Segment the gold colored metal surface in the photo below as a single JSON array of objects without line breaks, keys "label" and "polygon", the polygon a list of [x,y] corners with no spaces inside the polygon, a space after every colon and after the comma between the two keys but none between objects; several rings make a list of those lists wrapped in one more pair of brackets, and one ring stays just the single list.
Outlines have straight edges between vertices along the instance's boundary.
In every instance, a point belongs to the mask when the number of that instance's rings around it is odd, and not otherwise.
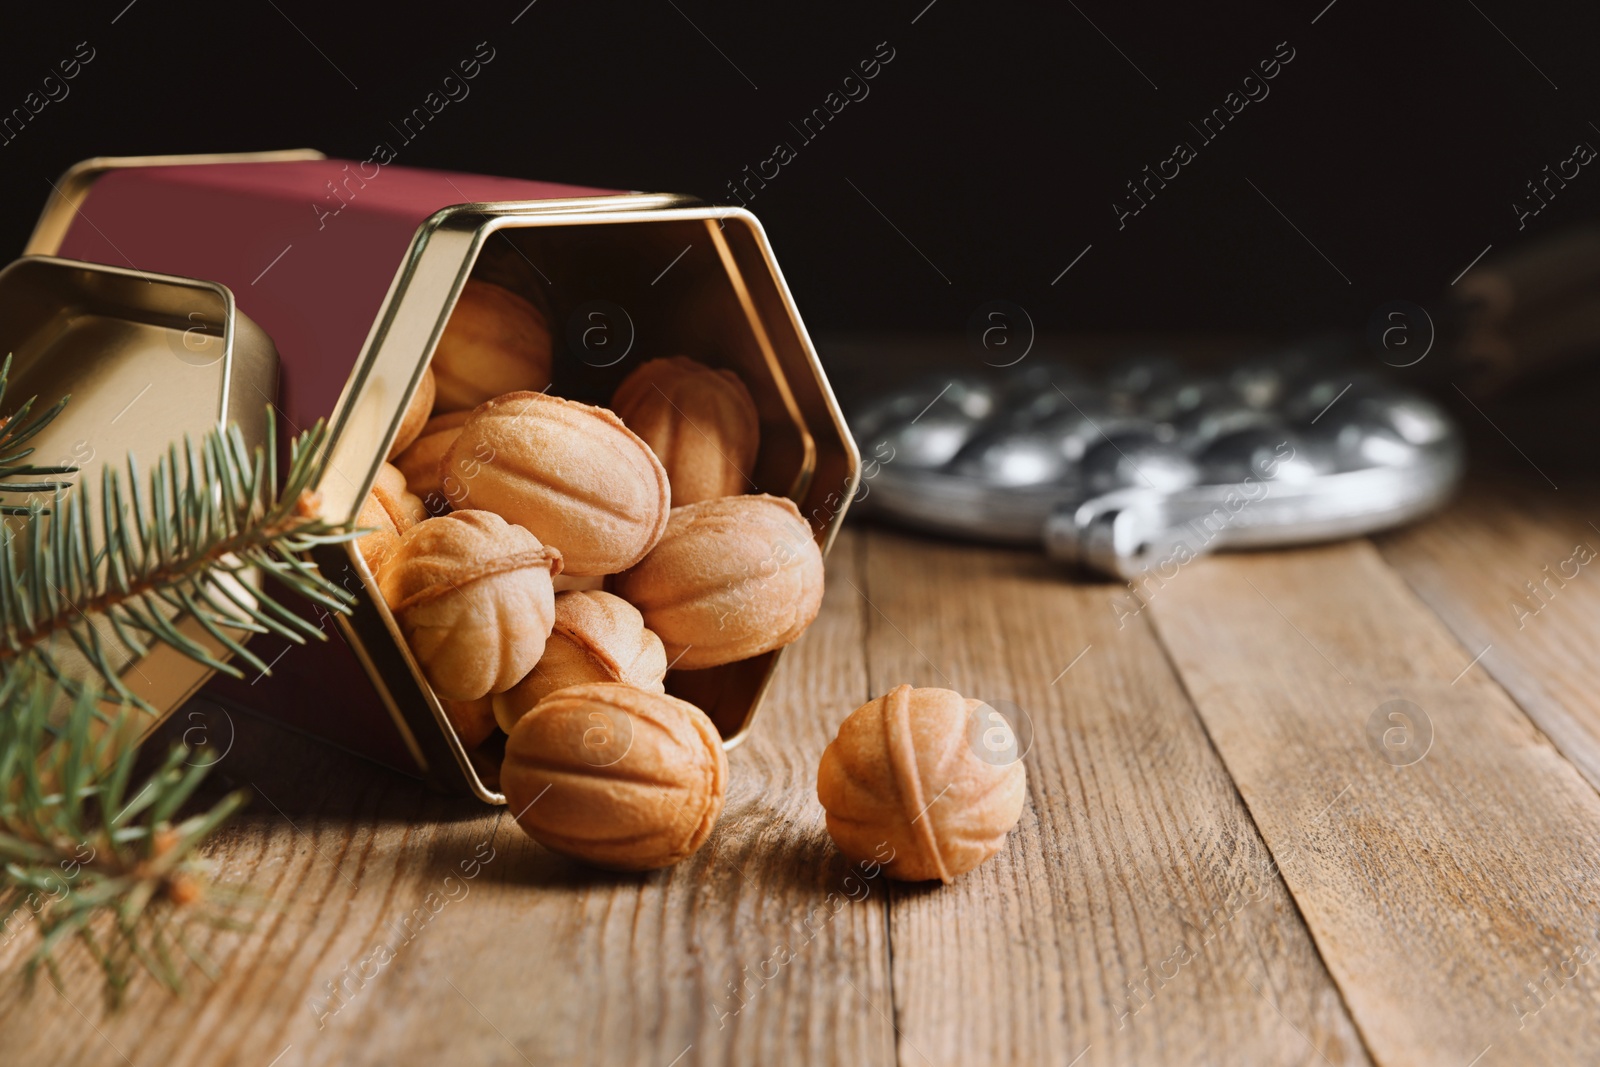
[{"label": "gold colored metal surface", "polygon": [[287,150],[248,153],[223,153],[90,158],[75,164],[56,182],[24,251],[28,255],[52,255],[59,249],[92,183],[110,170],[178,165],[313,160],[326,158],[324,154],[313,149],[291,149]]},{"label": "gold colored metal surface", "polygon": [[[745,211],[704,206],[682,197],[633,196],[462,206],[442,210],[423,225],[371,331],[363,356],[335,410],[327,473],[320,488],[328,515],[353,517],[369,489],[464,283],[475,274],[501,281],[521,273],[550,317],[557,355],[552,393],[605,406],[621,376],[645,359],[681,354],[735,370],[753,393],[761,419],[762,445],[750,490],[790,496],[807,516],[826,550],[856,489],[858,455],[757,220]],[[369,594],[339,626],[366,666],[403,733],[420,747],[427,778],[439,785],[463,787],[492,804],[505,801],[457,739],[366,568],[347,545],[322,561],[325,571],[355,569]],[[674,674],[668,690],[691,695],[710,713],[731,749],[746,736],[782,651],[728,667]],[[618,350],[587,352],[576,342],[596,304],[603,304]]]},{"label": "gold colored metal surface", "polygon": [[704,224],[708,235],[726,271],[744,322],[750,332],[752,342],[766,364],[767,374],[758,380],[770,380],[791,422],[796,428],[800,454],[797,458],[794,478],[784,495],[796,500],[803,500],[815,470],[816,446],[812,435],[808,432],[783,368],[780,364],[764,321],[755,306],[749,288],[728,244],[723,235],[725,221],[707,219]]},{"label": "gold colored metal surface", "polygon": [[740,209],[727,211],[718,217],[745,220],[749,225],[719,228],[740,277],[760,280],[747,285],[749,300],[759,321],[769,324],[792,324],[792,329],[768,329],[770,342],[802,419],[815,438],[814,468],[810,481],[795,496],[798,506],[818,534],[824,553],[830,548],[843,520],[844,513],[859,487],[860,457],[842,412],[764,232],[751,214]]},{"label": "gold colored metal surface", "polygon": [[[124,471],[130,453],[138,457],[144,470],[186,435],[197,442],[207,431],[236,422],[248,446],[265,442],[266,399],[276,392],[277,354],[266,334],[235,309],[232,294],[219,284],[38,256],[21,258],[0,271],[0,349],[14,354],[9,396],[16,403],[36,394],[44,407],[71,393],[66,410],[31,441],[38,464],[77,466],[70,480],[96,494],[106,465]],[[129,688],[166,714],[177,708],[212,674],[211,670],[166,646],[155,645],[146,656],[130,656],[121,676]],[[184,616],[173,621],[181,631],[219,655],[223,649],[194,619]]]}]

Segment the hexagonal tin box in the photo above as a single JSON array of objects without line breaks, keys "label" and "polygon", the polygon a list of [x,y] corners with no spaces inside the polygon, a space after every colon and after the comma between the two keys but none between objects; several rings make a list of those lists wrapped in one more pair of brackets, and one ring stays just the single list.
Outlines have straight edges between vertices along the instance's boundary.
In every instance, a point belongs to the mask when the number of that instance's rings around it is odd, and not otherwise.
[{"label": "hexagonal tin box", "polygon": [[[327,515],[354,518],[382,462],[465,281],[478,277],[520,292],[545,311],[554,336],[554,394],[605,405],[615,385],[642,360],[681,353],[737,372],[749,387],[760,413],[762,438],[754,489],[795,499],[825,552],[857,487],[859,458],[760,223],[746,211],[707,205],[684,196],[631,193],[326,158],[312,150],[241,155],[93,159],[75,166],[57,183],[26,251],[212,281],[232,289],[240,309],[271,336],[280,354],[280,389],[258,401],[273,404],[286,435],[326,417],[333,429],[320,490]],[[500,803],[495,750],[466,750],[401,637],[370,573],[353,546],[338,546],[316,558],[325,575],[362,594],[350,618],[308,616],[332,632],[328,642],[259,649],[273,673],[243,681],[214,678],[205,695],[261,713],[449,789]],[[781,653],[717,668],[669,673],[668,690],[703,707],[731,747],[747,734]]]}]

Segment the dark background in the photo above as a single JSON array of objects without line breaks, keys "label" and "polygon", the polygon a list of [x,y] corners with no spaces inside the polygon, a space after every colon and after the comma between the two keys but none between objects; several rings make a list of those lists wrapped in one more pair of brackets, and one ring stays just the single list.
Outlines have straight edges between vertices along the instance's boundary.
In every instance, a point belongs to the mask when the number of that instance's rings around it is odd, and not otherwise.
[{"label": "dark background", "polygon": [[[360,159],[433,89],[484,40],[497,58],[397,158],[407,164],[729,199],[725,186],[786,139],[799,154],[749,205],[764,221],[809,325],[818,332],[904,330],[960,333],[977,306],[999,298],[1022,305],[1044,331],[1359,331],[1376,307],[1394,299],[1432,302],[1487,244],[1499,252],[1594,213],[1600,178],[1585,171],[1519,235],[1512,205],[1524,182],[1586,140],[1597,145],[1596,5],[1539,8],[1497,0],[1402,4],[1357,0],[1189,5],[936,3],[756,5],[666,0],[623,5],[551,1],[402,7],[253,0],[235,5],[118,0],[9,22],[0,72],[0,112],[9,111],[84,40],[95,50],[63,100],[48,104],[1,152],[3,246],[19,252],[54,177],[85,156],[311,147]],[[1282,41],[1296,56],[1210,145],[1189,129]],[[896,56],[810,145],[791,128],[886,40]],[[1182,138],[1200,155],[1120,232],[1111,206],[1141,169],[1166,157]]]}]

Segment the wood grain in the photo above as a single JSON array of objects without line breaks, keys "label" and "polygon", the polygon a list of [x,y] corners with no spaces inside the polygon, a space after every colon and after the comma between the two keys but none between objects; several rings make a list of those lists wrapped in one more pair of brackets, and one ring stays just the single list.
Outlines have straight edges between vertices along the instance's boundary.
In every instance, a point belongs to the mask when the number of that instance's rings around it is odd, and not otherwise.
[{"label": "wood grain", "polygon": [[907,681],[1022,707],[1033,723],[1028,808],[1002,854],[947,888],[895,888],[891,908],[895,996],[903,1065],[1001,1063],[1164,1064],[1368,1062],[1358,1036],[1264,846],[1143,616],[1118,616],[1117,587],[1071,582],[1035,554],[943,545],[874,530],[866,540],[860,590],[873,692]]},{"label": "wood grain", "polygon": [[1447,511],[1432,521],[1377,539],[1384,556],[1450,629],[1472,657],[1482,652],[1479,666],[1502,684],[1532,719],[1596,787],[1600,789],[1600,528],[1600,508],[1594,505],[1596,486],[1563,478],[1560,492],[1526,480],[1476,484]]},{"label": "wood grain", "polygon": [[[1582,505],[1507,520],[1505,497],[1462,504],[1439,525],[1385,540],[1384,551],[1439,611],[1435,616],[1370,544],[1199,561],[1153,592],[1143,609],[1114,587],[1064,575],[1033,554],[936,543],[880,530],[847,530],[831,557],[824,613],[784,665],[751,741],[732,755],[730,804],[708,847],[677,870],[636,878],[595,873],[532,845],[497,810],[429,794],[418,784],[253,718],[203,720],[208,746],[226,748],[215,785],[253,784],[258,799],[212,849],[224,880],[266,898],[251,931],[204,938],[223,975],[175,1000],[142,980],[121,1014],[106,1014],[88,960],[71,953],[62,989],[0,989],[0,1059],[6,1064],[268,1065],[429,1063],[848,1064],[1393,1064],[1593,1063],[1600,1059],[1599,797],[1483,668],[1487,664],[1580,761],[1595,681],[1582,639],[1600,624],[1585,574],[1565,585],[1525,630],[1547,633],[1464,670],[1478,649],[1450,634],[1496,639],[1498,591],[1576,533]],[[1028,810],[1000,856],[948,887],[902,887],[852,877],[827,840],[813,786],[818,757],[842,718],[870,696],[906,680],[1021,706],[1033,725]],[[1379,704],[1403,697],[1422,707],[1434,731],[1426,756],[1404,765],[1369,727]],[[0,969],[11,972],[30,941],[0,945]],[[197,723],[180,717],[164,733],[173,740]]]},{"label": "wood grain", "polygon": [[[1396,1065],[1593,1064],[1600,1056],[1600,984],[1587,960],[1600,959],[1596,921],[1600,797],[1485,673],[1461,670],[1472,657],[1365,541],[1325,548],[1202,560],[1182,570],[1151,602],[1158,627],[1223,759],[1260,827],[1376,1061]],[[1379,709],[1395,698],[1415,702],[1409,726]],[[1419,758],[1398,743],[1422,735],[1421,724],[1431,724],[1431,744]]]},{"label": "wood grain", "polygon": [[[867,697],[860,622],[847,535],[833,556],[823,614],[785,662],[755,735],[730,756],[731,788],[725,813],[711,841],[693,859],[668,872],[639,877],[601,874],[555,856],[528,840],[496,809],[430,795],[419,784],[261,722],[235,717],[239,737],[215,775],[255,784],[261,795],[213,847],[223,882],[248,886],[268,899],[250,934],[217,933],[207,943],[224,976],[174,1001],[146,980],[136,986],[123,1013],[108,1017],[97,999],[98,982],[84,957],[72,953],[61,993],[44,984],[28,999],[13,984],[0,993],[0,1047],[7,1067],[41,1064],[190,1065],[623,1063],[653,1065],[796,1063],[889,1064],[896,1053],[889,1019],[861,1008],[855,997],[890,1004],[884,894],[850,897],[813,793],[816,762],[838,719]],[[10,972],[30,943],[22,936],[0,953],[0,971]],[[329,999],[330,984],[343,982],[343,997]]]}]

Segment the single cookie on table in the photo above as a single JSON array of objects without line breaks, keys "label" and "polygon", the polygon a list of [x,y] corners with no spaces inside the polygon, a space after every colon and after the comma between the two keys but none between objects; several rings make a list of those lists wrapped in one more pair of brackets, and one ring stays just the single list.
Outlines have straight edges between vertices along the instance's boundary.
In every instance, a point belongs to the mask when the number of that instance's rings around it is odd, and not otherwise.
[{"label": "single cookie on table", "polygon": [[423,501],[408,490],[405,478],[397,468],[386,462],[380,466],[372,488],[358,513],[355,526],[373,530],[356,541],[356,545],[371,572],[377,574],[398,543],[401,535],[427,517]]},{"label": "single cookie on table", "polygon": [[716,728],[698,708],[682,700],[617,683],[599,683],[568,687],[549,695],[516,723],[507,742],[500,783],[510,809],[529,836],[552,850],[616,870],[648,870],[672,865],[695,852],[708,838],[724,806],[728,773],[727,760]]},{"label": "single cookie on table", "polygon": [[439,341],[432,360],[436,389],[435,409],[441,412],[470,409],[497,395],[517,390],[543,390],[551,382],[552,354],[551,336],[544,314],[527,299],[498,285],[471,279],[464,286]]},{"label": "single cookie on table", "polygon": [[391,462],[412,444],[423,429],[430,416],[435,400],[435,380],[431,367],[424,369],[422,377],[404,412],[399,429],[386,457]]},{"label": "single cookie on table", "polygon": [[443,457],[440,469],[445,492],[455,506],[488,510],[533,532],[542,541],[560,548],[567,573],[580,576],[613,574],[637,563],[653,548],[666,528],[671,495],[667,475],[654,453],[609,410],[526,390],[501,395],[477,407]]},{"label": "single cookie on table", "polygon": [[732,371],[713,368],[683,355],[644,362],[624,379],[614,394],[611,407],[626,425],[651,447],[668,473],[673,507],[748,492],[759,446],[759,416],[753,398],[742,380]]},{"label": "single cookie on table", "polygon": [[523,680],[509,690],[493,696],[493,716],[508,734],[519,719],[549,694],[568,686],[597,682],[617,682],[652,692],[663,692],[667,660],[661,639],[645,627],[639,611],[618,596],[602,591],[571,591],[556,593],[554,626],[541,659]]},{"label": "single cookie on table", "polygon": [[702,669],[746,659],[789,644],[800,637],[820,610],[824,579],[822,556],[811,530],[792,501],[766,494],[722,497],[672,509],[664,537],[642,562],[613,579],[613,590],[640,610],[646,625],[662,639],[668,658],[680,670]]},{"label": "single cookie on table", "polygon": [[905,881],[939,880],[946,883],[981,864],[1000,849],[1021,814],[1026,795],[1026,773],[1009,723],[982,701],[969,699],[951,690],[903,685],[853,711],[822,755],[817,777],[818,797],[825,810],[827,830],[842,854],[855,863],[880,863],[888,877]]},{"label": "single cookie on table", "polygon": [[467,510],[427,519],[407,530],[391,553],[379,577],[380,590],[430,685],[443,700],[470,701],[511,688],[526,675],[542,656],[554,619],[552,576],[561,569],[561,552],[540,542],[533,534],[489,512]]},{"label": "single cookie on table", "polygon": [[470,409],[436,415],[426,421],[414,441],[394,460],[394,464],[404,476],[407,485],[423,502],[428,511],[433,514],[442,514],[451,505],[443,490],[440,467],[443,456],[459,434],[462,427],[471,414]]}]

